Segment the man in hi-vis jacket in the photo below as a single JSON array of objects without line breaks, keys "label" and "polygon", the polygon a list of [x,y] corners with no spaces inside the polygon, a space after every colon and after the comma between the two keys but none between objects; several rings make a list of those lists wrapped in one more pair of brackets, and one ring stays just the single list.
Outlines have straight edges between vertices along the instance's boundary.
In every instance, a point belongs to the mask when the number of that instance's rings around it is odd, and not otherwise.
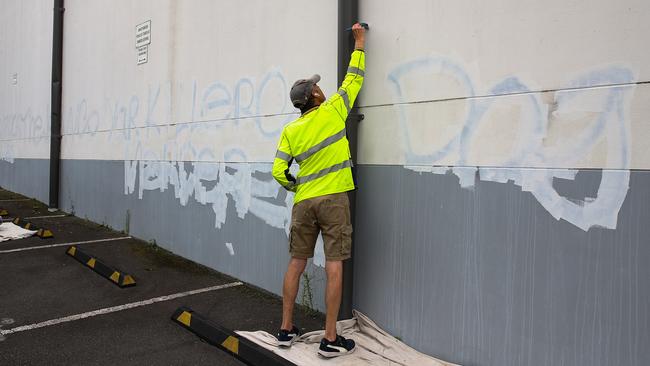
[{"label": "man in hi-vis jacket", "polygon": [[[346,192],[355,189],[351,171],[352,164],[348,141],[346,137],[345,122],[364,81],[365,57],[365,29],[358,23],[352,27],[355,43],[355,49],[352,54],[346,76],[336,94],[327,99],[317,84],[320,80],[319,75],[296,81],[291,88],[290,97],[293,105],[301,110],[301,116],[285,126],[282,132],[273,166],[273,176],[284,188],[295,193],[289,239],[289,250],[291,257],[284,279],[283,292],[283,316],[281,329],[277,336],[279,346],[289,347],[301,333],[292,321],[293,309],[299,286],[299,281],[309,258],[313,257],[318,233],[322,234],[326,259],[327,286],[326,291],[326,317],[325,336],[321,342],[318,353],[325,357],[335,357],[351,352],[355,349],[355,342],[336,334],[336,325],[342,294],[343,261],[351,257],[351,238],[352,230],[348,197]],[[289,167],[294,160],[299,164],[299,171],[296,178],[290,174]]]}]

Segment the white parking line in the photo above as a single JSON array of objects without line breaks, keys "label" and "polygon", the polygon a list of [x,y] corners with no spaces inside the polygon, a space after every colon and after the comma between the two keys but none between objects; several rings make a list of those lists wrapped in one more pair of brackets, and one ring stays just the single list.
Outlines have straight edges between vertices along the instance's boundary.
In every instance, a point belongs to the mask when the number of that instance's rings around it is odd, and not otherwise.
[{"label": "white parking line", "polygon": [[[67,215],[47,215],[45,216],[40,216],[28,217],[20,218],[24,220],[32,219],[51,218],[60,218],[69,216]],[[11,222],[17,218],[11,217],[6,217],[2,219],[6,222]]]},{"label": "white parking line", "polygon": [[56,247],[75,245],[83,244],[96,243],[100,243],[120,240],[131,239],[131,236],[127,236],[123,237],[111,238],[83,241],[67,243],[55,244],[40,246],[28,247],[6,250],[0,250],[0,254],[10,253],[24,251],[40,249]]},{"label": "white parking line", "polygon": [[23,219],[33,219],[50,218],[59,218],[68,216],[64,214],[62,215],[48,215],[42,216],[26,217]]},{"label": "white parking line", "polygon": [[242,285],[242,282],[234,282],[226,284],[215,286],[184,292],[158,297],[142,301],[106,308],[46,321],[23,326],[16,327],[11,329],[4,330],[0,330],[0,335],[6,335],[45,327],[62,323],[74,321],[87,318],[121,311],[153,304],[202,293],[219,290]]}]

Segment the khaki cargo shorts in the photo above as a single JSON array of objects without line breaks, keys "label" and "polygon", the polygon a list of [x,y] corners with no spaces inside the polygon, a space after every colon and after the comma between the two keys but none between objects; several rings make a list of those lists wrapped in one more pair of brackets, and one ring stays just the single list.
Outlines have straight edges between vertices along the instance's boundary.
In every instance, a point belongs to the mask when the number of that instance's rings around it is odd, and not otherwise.
[{"label": "khaki cargo shorts", "polygon": [[342,192],[304,200],[293,206],[289,242],[291,257],[305,259],[313,257],[318,234],[321,231],[324,243],[324,249],[326,260],[331,261],[345,260],[351,257],[351,239],[352,229],[348,196],[346,192]]}]

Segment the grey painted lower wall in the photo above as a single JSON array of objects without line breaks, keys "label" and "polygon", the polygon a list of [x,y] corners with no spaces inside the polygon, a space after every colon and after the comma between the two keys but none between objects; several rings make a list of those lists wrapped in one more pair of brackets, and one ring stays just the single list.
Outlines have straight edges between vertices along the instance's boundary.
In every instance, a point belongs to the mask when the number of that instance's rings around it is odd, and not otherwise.
[{"label": "grey painted lower wall", "polygon": [[[590,365],[650,365],[650,172],[631,171],[630,187],[619,213],[616,230],[595,228],[584,231],[564,220],[557,221],[532,195],[511,183],[477,182],[473,189],[462,189],[456,176],[419,173],[399,167],[359,166],[357,172],[358,182],[355,253],[355,306],[393,334],[421,351],[464,365]],[[553,185],[556,191],[575,200],[583,200],[597,193],[602,173],[598,171],[580,171],[573,181],[556,180]]]},{"label": "grey painted lower wall", "polygon": [[[236,201],[231,194],[223,195],[227,200],[225,221],[218,229],[215,223],[216,215],[211,204],[203,204],[194,199],[193,193],[184,205],[175,195],[174,187],[170,186],[163,191],[156,189],[144,190],[140,199],[138,190],[145,180],[151,179],[152,175],[148,172],[149,178],[144,178],[138,170],[135,192],[125,193],[125,161],[62,160],[60,201],[63,209],[80,217],[104,224],[118,230],[128,230],[131,235],[144,240],[153,241],[158,245],[177,254],[277,294],[281,294],[283,277],[289,258],[287,236],[284,229],[273,227],[248,211],[240,218],[237,211],[239,196]],[[323,268],[309,264],[307,271],[311,278],[310,289],[313,296],[312,306],[324,310],[324,273]],[[276,207],[284,207],[284,194],[279,187],[272,186],[282,197],[266,199]],[[201,180],[208,191],[220,187],[221,180]],[[258,181],[269,181],[273,179],[270,173],[252,173]],[[191,164],[187,164],[180,170],[189,175],[195,172]],[[307,294],[301,286],[297,302],[302,303],[303,294]],[[271,170],[270,164],[264,170]]]},{"label": "grey painted lower wall", "polygon": [[[650,287],[647,283],[650,278],[650,172],[631,171],[629,191],[619,212],[616,229],[590,228],[587,232],[564,220],[557,221],[530,193],[511,183],[477,181],[473,189],[461,188],[457,176],[420,173],[396,166],[359,166],[356,173],[360,189],[357,194],[354,305],[390,332],[421,351],[464,365],[648,365],[650,360]],[[138,238],[151,241],[178,254],[278,294],[288,258],[285,229],[269,224],[270,217],[237,192],[226,193],[225,218],[220,226],[213,206],[191,195],[187,202],[177,196],[172,184],[160,184],[163,190],[155,189],[156,173],[139,167],[135,187],[145,184],[146,190],[126,190],[128,166],[123,161],[62,160],[61,200],[63,209],[119,230],[127,230]],[[556,180],[553,188],[562,195],[577,201],[597,195],[601,177],[600,171],[580,171],[573,181]],[[48,163],[17,161],[12,166],[0,161],[3,187],[25,193],[19,187],[31,181],[28,173],[9,179],[5,172],[43,172]],[[324,277],[323,268],[311,265],[313,304],[323,311]],[[270,165],[249,173],[258,183],[271,182]],[[227,181],[207,174],[200,182],[209,191]],[[286,208],[283,192],[266,198],[273,208]],[[270,195],[258,185],[251,195]],[[186,163],[182,170],[189,175],[197,168]],[[47,181],[47,174],[33,181]],[[31,190],[37,192],[39,185],[34,182]]]},{"label": "grey painted lower wall", "polygon": [[47,203],[49,199],[49,159],[13,159],[13,163],[4,160],[0,160],[0,186],[6,189],[38,200]]}]

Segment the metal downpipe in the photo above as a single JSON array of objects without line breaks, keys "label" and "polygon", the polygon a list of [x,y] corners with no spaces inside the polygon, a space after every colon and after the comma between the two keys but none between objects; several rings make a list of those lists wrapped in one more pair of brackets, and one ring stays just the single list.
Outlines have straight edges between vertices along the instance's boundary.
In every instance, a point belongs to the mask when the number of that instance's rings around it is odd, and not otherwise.
[{"label": "metal downpipe", "polygon": [[[341,84],[346,74],[349,63],[350,55],[354,47],[354,42],[351,32],[345,30],[358,20],[358,0],[338,0],[338,58],[337,77],[338,81],[337,85]],[[356,191],[350,191],[348,194],[350,202],[350,211],[353,230],[352,239],[352,258],[343,262],[343,284],[342,299],[339,314],[339,319],[346,319],[352,317],[353,297],[354,262],[356,241],[355,216]],[[361,118],[356,107],[350,111],[346,124],[346,132],[349,142],[352,159],[356,165],[357,141],[357,125]],[[356,177],[355,168],[352,168],[353,176]],[[358,100],[355,104],[359,104]]]},{"label": "metal downpipe", "polygon": [[50,209],[57,209],[59,205],[60,159],[61,143],[62,75],[63,51],[63,30],[64,0],[54,0],[53,17],[52,69],[51,102],[51,128],[50,151],[50,163],[49,180],[50,185],[48,205]]}]

